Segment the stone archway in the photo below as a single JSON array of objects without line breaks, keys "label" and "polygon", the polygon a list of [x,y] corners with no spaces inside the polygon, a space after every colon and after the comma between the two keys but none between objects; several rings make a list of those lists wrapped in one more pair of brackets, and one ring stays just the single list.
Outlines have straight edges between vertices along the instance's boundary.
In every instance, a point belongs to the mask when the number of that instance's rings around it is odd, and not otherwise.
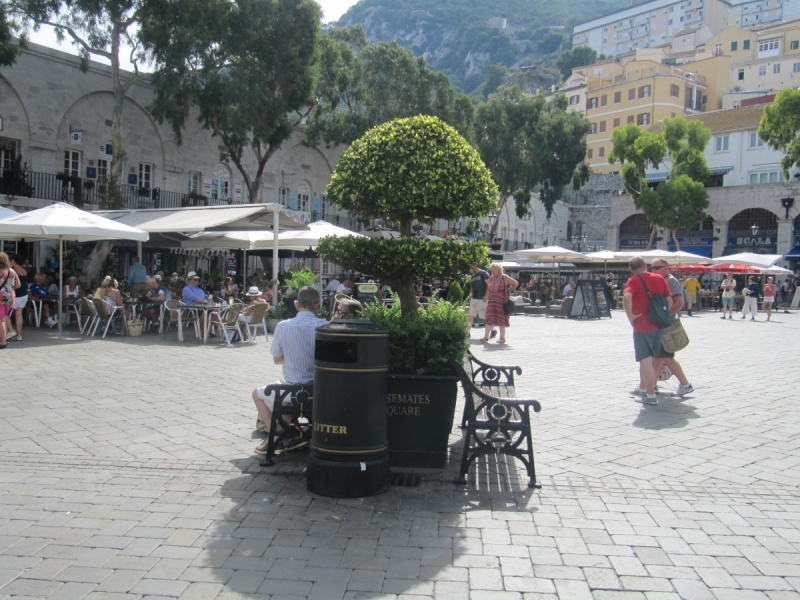
[{"label": "stone archway", "polygon": [[652,231],[652,227],[646,217],[643,213],[638,213],[628,217],[620,223],[619,230],[619,246],[620,250],[626,250],[645,249],[649,245]]},{"label": "stone archway", "polygon": [[771,211],[763,208],[748,208],[734,215],[728,222],[728,237],[724,253],[726,255],[742,252],[753,252],[765,254],[772,254],[777,253],[778,215]]}]

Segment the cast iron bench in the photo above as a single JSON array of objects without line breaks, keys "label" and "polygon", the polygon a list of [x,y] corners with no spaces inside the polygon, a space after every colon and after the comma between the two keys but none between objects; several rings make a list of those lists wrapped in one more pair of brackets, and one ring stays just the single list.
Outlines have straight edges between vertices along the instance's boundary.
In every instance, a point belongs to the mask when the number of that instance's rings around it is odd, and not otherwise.
[{"label": "cast iron bench", "polygon": [[[490,395],[503,398],[515,398],[514,374],[522,374],[521,367],[514,365],[489,365],[479,360],[468,352],[463,365],[465,371],[469,376],[472,384],[481,391]],[[465,429],[467,425],[467,411],[465,410],[462,416],[461,429]]]},{"label": "cast iron bench", "polygon": [[274,392],[275,396],[271,421],[269,427],[267,451],[259,466],[271,466],[275,463],[273,459],[278,443],[295,438],[299,432],[310,431],[312,420],[313,384],[302,385],[286,384],[273,384],[266,387],[265,394]]},{"label": "cast iron bench", "polygon": [[[464,446],[459,474],[454,483],[465,484],[470,465],[476,458],[493,453],[515,457],[525,465],[529,479],[528,487],[538,488],[542,486],[536,481],[529,408],[538,413],[542,410],[538,400],[515,398],[513,373],[522,374],[519,366],[495,366],[482,363],[469,354],[464,365],[454,361],[453,365],[461,382],[465,397],[464,414],[461,427],[466,429]],[[501,374],[506,378],[501,382]],[[469,374],[464,366],[471,370]]]}]

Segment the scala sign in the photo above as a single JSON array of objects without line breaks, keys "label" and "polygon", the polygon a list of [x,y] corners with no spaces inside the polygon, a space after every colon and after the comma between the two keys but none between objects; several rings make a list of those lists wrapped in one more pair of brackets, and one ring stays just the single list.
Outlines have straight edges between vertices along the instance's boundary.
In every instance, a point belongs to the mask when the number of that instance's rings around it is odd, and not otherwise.
[{"label": "scala sign", "polygon": [[758,236],[736,235],[728,235],[728,246],[739,247],[765,247],[774,246],[777,242],[775,235]]}]

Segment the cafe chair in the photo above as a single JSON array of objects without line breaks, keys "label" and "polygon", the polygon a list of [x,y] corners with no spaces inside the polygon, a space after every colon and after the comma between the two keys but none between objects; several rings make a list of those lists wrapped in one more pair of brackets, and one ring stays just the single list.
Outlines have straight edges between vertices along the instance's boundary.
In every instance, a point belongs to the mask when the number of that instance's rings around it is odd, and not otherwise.
[{"label": "cafe chair", "polygon": [[238,321],[243,308],[243,304],[234,304],[222,312],[222,314],[212,312],[209,318],[211,318],[210,327],[219,327],[221,334],[224,338],[226,345],[231,346],[231,342],[238,333],[242,343],[244,342],[239,327],[240,325],[245,326],[247,325]]},{"label": "cafe chair", "polygon": [[184,341],[183,334],[183,329],[185,325],[192,324],[197,338],[201,337],[199,326],[199,320],[195,311],[185,310],[183,303],[178,300],[170,300],[165,303],[166,327],[164,327],[164,338],[168,335],[170,329],[173,324],[177,325],[178,337],[178,341]]},{"label": "cafe chair", "polygon": [[88,298],[84,297],[79,299],[78,301],[74,306],[76,311],[79,330],[80,334],[88,333],[90,328],[90,324],[94,323],[97,311],[93,303]]},{"label": "cafe chair", "polygon": [[[94,324],[92,327],[91,337],[94,337],[97,330],[97,324],[102,325],[105,321],[105,326],[102,337],[104,339],[111,324],[115,320],[120,321],[120,327],[124,327],[124,314],[123,307],[112,305],[95,297],[92,301],[97,312],[94,319]],[[111,312],[108,312],[109,308]]]},{"label": "cafe chair", "polygon": [[266,323],[266,314],[270,307],[270,303],[264,303],[262,304],[257,304],[250,316],[250,322],[245,324],[248,330],[249,338],[251,342],[255,343],[255,336],[259,327],[263,328],[266,343],[268,341],[268,333]]}]

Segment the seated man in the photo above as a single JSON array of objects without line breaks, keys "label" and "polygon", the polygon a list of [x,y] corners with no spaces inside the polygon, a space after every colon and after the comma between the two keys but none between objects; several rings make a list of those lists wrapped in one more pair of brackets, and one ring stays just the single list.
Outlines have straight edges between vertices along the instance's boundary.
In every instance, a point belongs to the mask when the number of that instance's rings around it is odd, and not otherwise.
[{"label": "seated man", "polygon": [[161,306],[171,299],[170,292],[155,278],[151,277],[147,277],[145,283],[147,290],[145,298],[153,304],[142,310],[142,315],[151,322],[150,331],[155,332],[159,331],[160,327]]},{"label": "seated man", "polygon": [[247,302],[247,306],[238,317],[239,322],[245,324],[239,328],[240,334],[245,341],[250,341],[249,328],[254,310],[258,304],[269,304],[262,297],[262,293],[258,286],[251,286],[245,296]]},{"label": "seated man", "polygon": [[51,327],[57,325],[57,320],[51,316],[51,307],[54,303],[48,300],[49,296],[49,291],[46,282],[46,274],[40,273],[35,276],[34,283],[30,283],[28,288],[29,298],[35,300],[42,300],[42,311],[44,315],[46,324]]},{"label": "seated man", "polygon": [[[270,350],[275,364],[282,366],[283,380],[274,383],[286,383],[300,385],[312,384],[314,374],[314,360],[315,330],[328,322],[315,316],[320,304],[320,295],[314,288],[306,286],[299,290],[295,305],[298,312],[294,318],[279,322],[274,332]],[[254,390],[252,396],[261,421],[268,427],[271,422],[274,403],[274,397],[272,393],[267,394],[265,385]],[[284,445],[284,451],[299,449],[309,444],[301,434]],[[255,449],[257,454],[267,454],[268,439]]]}]

